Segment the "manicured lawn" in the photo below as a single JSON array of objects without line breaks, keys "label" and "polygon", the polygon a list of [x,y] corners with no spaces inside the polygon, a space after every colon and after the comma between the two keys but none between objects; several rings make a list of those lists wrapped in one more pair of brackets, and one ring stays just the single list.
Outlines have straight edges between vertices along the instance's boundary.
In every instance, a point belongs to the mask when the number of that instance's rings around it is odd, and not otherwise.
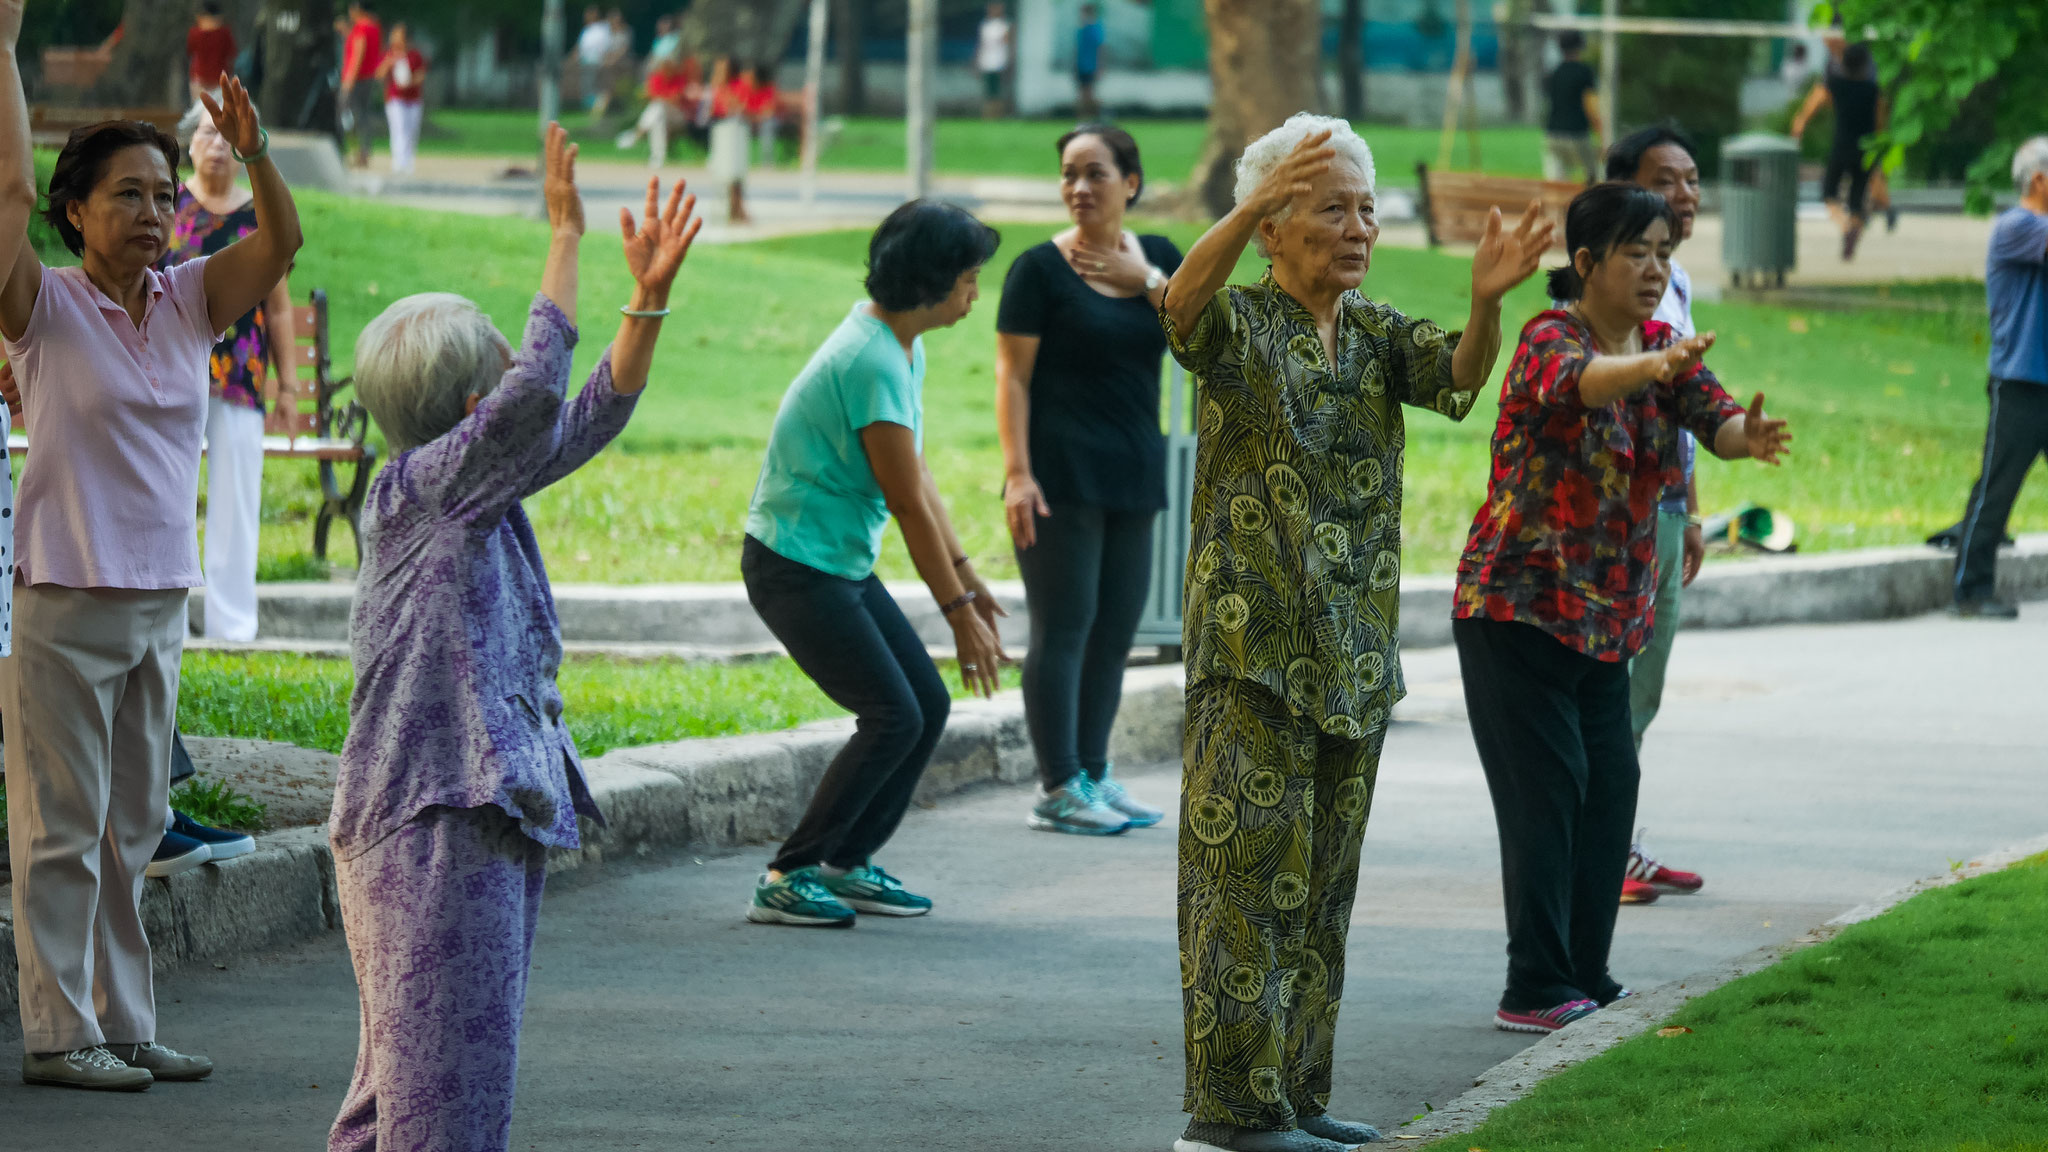
[{"label": "manicured lawn", "polygon": [[1921,895],[1887,914],[1691,1002],[1667,1023],[1690,1032],[1643,1035],[1542,1084],[1531,1096],[1494,1114],[1481,1129],[1438,1145],[1504,1150],[1664,1149],[1668,1152],[1790,1152],[1808,1149],[2040,1149],[2048,1113],[2048,858],[2036,858],[2012,869]]},{"label": "manicured lawn", "polygon": [[[650,387],[619,445],[527,505],[556,580],[617,582],[735,580],[744,515],[768,429],[787,383],[860,295],[865,235],[840,233],[696,249],[680,278]],[[1707,512],[1752,500],[1791,514],[1806,550],[1909,543],[1958,518],[1982,448],[1985,342],[1981,288],[1952,285],[1898,291],[1933,310],[1820,310],[1735,302],[1700,304],[1696,318],[1722,335],[1708,361],[1735,392],[1765,389],[1773,409],[1792,418],[1798,442],[1785,468],[1702,460],[1699,483]],[[341,371],[351,362],[355,333],[391,300],[413,291],[453,290],[473,297],[515,340],[537,278],[545,241],[542,226],[521,220],[426,213],[308,193],[301,198],[309,242],[295,273],[296,290],[329,289]],[[1014,574],[999,504],[1001,469],[993,412],[993,323],[1002,274],[1017,252],[1051,234],[1051,225],[1004,226],[1004,247],[983,275],[983,297],[965,322],[928,337],[927,435],[929,458],[969,549],[991,576]],[[1419,412],[1408,421],[1406,559],[1410,572],[1449,571],[1485,486],[1492,392],[1462,426]],[[1366,290],[1413,313],[1461,324],[1469,271],[1464,261],[1436,252],[1379,249]],[[262,555],[271,574],[303,569],[315,499],[310,465],[274,462],[267,467]],[[615,330],[611,309],[628,294],[615,238],[598,230],[585,240],[581,303],[589,328],[577,354],[578,372],[586,371]],[[2048,485],[2025,490],[2014,514],[2015,531],[2048,530]],[[1543,306],[1536,288],[1525,285],[1506,306],[1511,329]],[[893,531],[880,569],[889,579],[915,576]],[[1199,230],[1177,222],[1161,228],[1185,247]],[[346,530],[338,531],[335,558],[353,563]],[[1248,255],[1238,276],[1255,278],[1259,265]]]},{"label": "manicured lawn", "polygon": [[[786,658],[726,664],[664,660],[635,661],[574,657],[566,660],[559,678],[568,723],[584,755],[597,756],[611,749],[692,738],[778,730],[844,714]],[[193,650],[183,656],[178,721],[184,734],[275,740],[338,753],[347,732],[352,670],[347,660],[277,653],[239,653]],[[956,671],[949,661],[940,666],[956,696],[961,695]],[[1015,686],[1017,673],[1006,669],[1005,686]]]}]

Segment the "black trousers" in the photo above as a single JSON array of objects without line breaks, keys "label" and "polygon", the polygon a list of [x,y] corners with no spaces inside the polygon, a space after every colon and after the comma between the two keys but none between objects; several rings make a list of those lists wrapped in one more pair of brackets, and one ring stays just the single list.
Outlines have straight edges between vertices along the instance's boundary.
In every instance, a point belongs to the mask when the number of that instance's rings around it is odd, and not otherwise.
[{"label": "black trousers", "polygon": [[1083,769],[1100,778],[1105,768],[1110,735],[1118,709],[1125,666],[1147,594],[1156,511],[1130,512],[1076,504],[1052,505],[1052,516],[1036,519],[1036,544],[1016,553],[1029,607],[1029,643],[1022,678],[1027,724],[1045,789],[1060,788]]},{"label": "black trousers", "polygon": [[1997,548],[2005,535],[2011,508],[2036,457],[2048,452],[2048,384],[1993,377],[1989,382],[1989,415],[1980,476],[1961,523],[1954,587],[1957,602],[1990,598],[1995,593]]},{"label": "black trousers", "polygon": [[1531,624],[1458,618],[1453,623],[1470,722],[1491,795],[1500,843],[1510,969],[1500,1007],[1511,1010],[1546,1009],[1580,997],[1607,1003],[1621,990],[1607,969],[1637,799],[1639,772],[1630,719],[1628,664],[1585,657]]},{"label": "black trousers", "polygon": [[919,637],[877,577],[854,582],[790,560],[749,536],[742,547],[742,574],[751,604],[797,664],[833,701],[856,715],[856,733],[829,766],[803,818],[769,867],[782,872],[821,863],[847,869],[864,863],[894,834],[944,730],[951,696]]}]

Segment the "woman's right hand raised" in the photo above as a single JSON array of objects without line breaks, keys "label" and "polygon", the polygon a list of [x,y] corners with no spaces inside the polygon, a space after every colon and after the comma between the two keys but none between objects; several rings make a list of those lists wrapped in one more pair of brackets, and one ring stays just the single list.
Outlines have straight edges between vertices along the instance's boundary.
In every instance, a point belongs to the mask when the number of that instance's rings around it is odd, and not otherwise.
[{"label": "woman's right hand raised", "polygon": [[1312,192],[1315,181],[1330,170],[1336,156],[1336,150],[1328,145],[1332,132],[1325,130],[1308,136],[1274,167],[1246,199],[1244,205],[1260,219],[1284,209],[1297,197]]},{"label": "woman's right hand raised", "polygon": [[1015,546],[1019,551],[1034,546],[1036,538],[1035,520],[1040,517],[1051,518],[1052,512],[1034,476],[1028,475],[1005,482],[1003,493],[1006,521]]},{"label": "woman's right hand raised", "polygon": [[957,607],[946,619],[954,632],[957,659],[963,684],[971,693],[986,698],[994,695],[999,689],[999,667],[1004,658],[999,637],[973,603]]}]

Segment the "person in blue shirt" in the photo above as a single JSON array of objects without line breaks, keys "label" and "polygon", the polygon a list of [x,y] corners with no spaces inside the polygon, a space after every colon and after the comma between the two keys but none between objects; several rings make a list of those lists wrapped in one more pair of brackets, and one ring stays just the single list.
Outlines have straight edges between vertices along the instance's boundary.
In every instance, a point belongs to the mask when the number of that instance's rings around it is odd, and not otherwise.
[{"label": "person in blue shirt", "polygon": [[1099,118],[1100,108],[1095,95],[1095,86],[1100,71],[1101,51],[1105,36],[1097,5],[1091,3],[1082,5],[1079,11],[1079,26],[1077,30],[1075,63],[1077,87],[1077,116],[1083,121],[1092,121]]},{"label": "person in blue shirt", "polygon": [[2005,532],[2012,505],[2035,458],[2048,452],[2048,135],[2030,138],[2018,148],[2011,169],[2022,200],[1994,221],[1986,263],[1986,286],[1991,344],[1989,368],[1989,413],[1981,473],[1959,527],[1952,613],[1964,617],[2017,618],[2017,605],[1996,595],[1996,552]]}]

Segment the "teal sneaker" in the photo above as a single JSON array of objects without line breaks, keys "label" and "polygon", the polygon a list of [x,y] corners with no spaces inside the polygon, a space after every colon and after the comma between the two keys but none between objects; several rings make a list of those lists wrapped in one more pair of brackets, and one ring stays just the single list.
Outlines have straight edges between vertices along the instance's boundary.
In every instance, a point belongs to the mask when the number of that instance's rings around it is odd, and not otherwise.
[{"label": "teal sneaker", "polygon": [[856,913],[822,884],[816,866],[811,866],[787,872],[781,879],[772,881],[764,874],[756,888],[745,918],[756,923],[839,928],[852,928],[856,921]]},{"label": "teal sneaker", "polygon": [[1129,794],[1122,785],[1113,778],[1113,764],[1105,764],[1101,776],[1092,780],[1092,789],[1095,796],[1101,803],[1128,819],[1130,827],[1143,828],[1157,826],[1165,817],[1164,811],[1139,802]]},{"label": "teal sneaker", "polygon": [[1103,803],[1088,776],[1079,772],[1060,788],[1048,792],[1041,786],[1027,823],[1031,829],[1067,834],[1103,836],[1121,834],[1133,825],[1128,817]]},{"label": "teal sneaker", "polygon": [[932,909],[931,899],[906,891],[900,881],[878,866],[868,863],[836,876],[821,872],[818,876],[818,883],[843,904],[861,913],[908,917],[924,915]]}]

